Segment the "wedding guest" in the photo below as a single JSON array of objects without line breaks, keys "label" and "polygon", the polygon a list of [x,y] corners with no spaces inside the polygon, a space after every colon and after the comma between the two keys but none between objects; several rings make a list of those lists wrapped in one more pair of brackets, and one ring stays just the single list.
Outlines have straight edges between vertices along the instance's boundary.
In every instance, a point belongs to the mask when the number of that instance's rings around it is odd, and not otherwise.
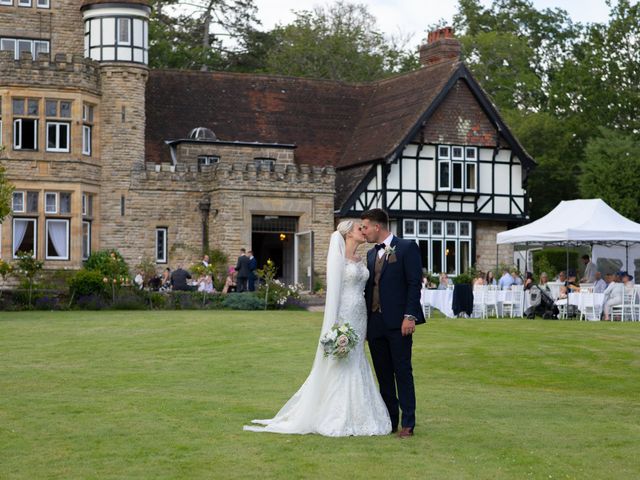
[{"label": "wedding guest", "polygon": [[198,291],[200,292],[209,293],[215,293],[215,289],[213,283],[211,275],[205,275],[199,283],[198,287]]},{"label": "wedding guest", "polygon": [[249,266],[250,260],[246,253],[246,249],[242,248],[241,247],[240,252],[235,269],[237,273],[236,283],[237,287],[237,292],[243,292],[247,290],[248,284],[247,286],[250,271]]},{"label": "wedding guest", "polygon": [[223,287],[222,293],[225,294],[229,293],[231,291],[235,291],[236,287],[236,279],[237,273],[234,267],[230,266],[228,270],[228,274],[225,280],[225,283]]},{"label": "wedding guest", "polygon": [[596,266],[590,260],[589,255],[583,255],[582,260],[585,266],[585,269],[583,277],[580,280],[581,283],[595,283],[596,279]]},{"label": "wedding guest", "polygon": [[485,280],[485,284],[488,285],[497,285],[497,282],[492,271],[491,270],[487,272]]},{"label": "wedding guest", "polygon": [[555,280],[556,282],[565,283],[567,279],[566,276],[566,272],[561,270]]},{"label": "wedding guest", "polygon": [[171,269],[167,267],[163,272],[162,275],[160,283],[160,290],[163,291],[167,291],[171,290]]},{"label": "wedding guest", "polygon": [[186,281],[192,278],[189,272],[188,272],[182,268],[182,265],[179,265],[177,269],[172,272],[171,277],[171,286],[174,291],[187,291],[191,290],[191,289]]},{"label": "wedding guest", "polygon": [[513,284],[516,285],[523,285],[523,281],[522,278],[517,270],[513,269],[515,270],[512,270],[511,275],[513,279]]},{"label": "wedding guest", "polygon": [[532,272],[526,272],[525,275],[524,287],[523,288],[525,291],[530,289],[534,284],[533,276]]},{"label": "wedding guest", "polygon": [[617,281],[614,279],[607,287],[604,292],[603,302],[604,320],[609,322],[612,307],[616,305],[620,305],[622,303],[624,291],[624,285],[621,281]]},{"label": "wedding guest", "polygon": [[441,272],[439,275],[439,284],[437,288],[439,290],[445,290],[448,288],[449,284],[449,280],[448,276],[445,272]]},{"label": "wedding guest", "polygon": [[595,280],[594,285],[594,293],[604,293],[605,290],[607,286],[607,283],[602,279],[600,271],[596,271],[594,276]]},{"label": "wedding guest", "polygon": [[206,254],[205,254],[201,262],[202,264],[205,268],[209,267],[209,260],[210,260],[208,255]]},{"label": "wedding guest", "polygon": [[138,271],[134,279],[134,283],[138,288],[138,289],[142,290],[144,286],[144,278],[141,271]]},{"label": "wedding guest", "polygon": [[515,282],[514,278],[508,270],[504,270],[503,273],[502,277],[498,280],[498,285],[501,290],[506,290],[510,288]]},{"label": "wedding guest", "polygon": [[548,279],[548,275],[545,271],[540,274],[540,279],[538,285],[539,287],[549,293],[550,293],[550,288],[548,284],[549,280]]},{"label": "wedding guest", "polygon": [[249,259],[249,266],[248,289],[250,291],[255,291],[256,272],[258,264],[256,259],[253,254],[252,249],[247,252]]},{"label": "wedding guest", "polygon": [[476,277],[473,281],[473,284],[472,282],[473,287],[479,286],[483,286],[486,284],[485,281],[485,277],[483,273],[479,271]]}]

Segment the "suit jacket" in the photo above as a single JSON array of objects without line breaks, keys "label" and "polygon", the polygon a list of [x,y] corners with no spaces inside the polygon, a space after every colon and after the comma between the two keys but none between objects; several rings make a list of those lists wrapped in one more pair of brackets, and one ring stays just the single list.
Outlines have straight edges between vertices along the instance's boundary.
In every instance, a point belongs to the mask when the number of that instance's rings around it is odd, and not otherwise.
[{"label": "suit jacket", "polygon": [[258,265],[257,260],[255,257],[253,257],[249,259],[249,263],[248,267],[250,272],[249,277],[250,278],[255,278],[255,269],[256,271]]},{"label": "suit jacket", "polygon": [[[384,260],[381,272],[379,289],[381,310],[385,325],[390,329],[400,329],[405,315],[413,315],[416,319],[416,324],[425,323],[424,315],[420,301],[422,282],[422,268],[420,251],[418,245],[413,241],[401,239],[394,236],[391,242],[391,247],[395,247],[395,253]],[[371,315],[375,261],[377,253],[374,247],[367,254],[367,264],[370,275],[366,285],[365,296],[369,315]]]},{"label": "suit jacket", "polygon": [[248,278],[250,273],[249,262],[250,264],[250,258],[245,255],[241,255],[238,259],[235,269],[237,272],[237,276],[241,278]]}]

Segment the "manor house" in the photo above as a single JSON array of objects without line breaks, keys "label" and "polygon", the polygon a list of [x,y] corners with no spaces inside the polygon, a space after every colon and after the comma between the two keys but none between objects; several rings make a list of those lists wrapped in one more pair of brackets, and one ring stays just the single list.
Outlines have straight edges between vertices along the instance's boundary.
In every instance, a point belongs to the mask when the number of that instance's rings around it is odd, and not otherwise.
[{"label": "manor house", "polygon": [[424,267],[433,272],[461,273],[474,264],[486,269],[511,260],[511,252],[501,248],[497,259],[495,234],[527,219],[526,178],[535,164],[508,129],[490,99],[459,58],[460,46],[449,28],[432,32],[420,51],[421,69],[376,82],[350,83],[266,75],[148,69],[148,0],[0,0],[0,160],[15,188],[11,214],[1,226],[0,256],[10,259],[20,251],[33,251],[50,269],[78,268],[93,250],[116,247],[133,266],[142,258],[153,258],[160,267],[194,263],[207,248],[220,248],[234,260],[240,247],[252,247],[260,264],[274,258],[282,278],[312,286],[314,275],[323,275],[328,241],[336,220],[355,217],[366,208],[381,207],[390,212],[394,232],[421,245]]}]

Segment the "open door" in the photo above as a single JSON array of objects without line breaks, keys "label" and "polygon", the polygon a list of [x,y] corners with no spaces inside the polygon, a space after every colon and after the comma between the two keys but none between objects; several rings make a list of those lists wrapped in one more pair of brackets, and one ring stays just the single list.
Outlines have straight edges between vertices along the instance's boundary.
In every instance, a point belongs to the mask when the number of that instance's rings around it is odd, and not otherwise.
[{"label": "open door", "polygon": [[313,232],[311,231],[295,233],[295,273],[294,277],[296,283],[303,285],[303,289],[309,291],[313,290]]}]

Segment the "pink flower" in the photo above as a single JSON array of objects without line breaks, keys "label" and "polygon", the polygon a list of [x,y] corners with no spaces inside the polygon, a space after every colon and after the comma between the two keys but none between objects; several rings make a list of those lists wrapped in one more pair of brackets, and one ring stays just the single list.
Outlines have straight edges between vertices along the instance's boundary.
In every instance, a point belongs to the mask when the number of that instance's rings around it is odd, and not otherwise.
[{"label": "pink flower", "polygon": [[345,347],[348,345],[349,341],[348,337],[344,335],[340,335],[337,340],[338,345],[341,347]]}]

